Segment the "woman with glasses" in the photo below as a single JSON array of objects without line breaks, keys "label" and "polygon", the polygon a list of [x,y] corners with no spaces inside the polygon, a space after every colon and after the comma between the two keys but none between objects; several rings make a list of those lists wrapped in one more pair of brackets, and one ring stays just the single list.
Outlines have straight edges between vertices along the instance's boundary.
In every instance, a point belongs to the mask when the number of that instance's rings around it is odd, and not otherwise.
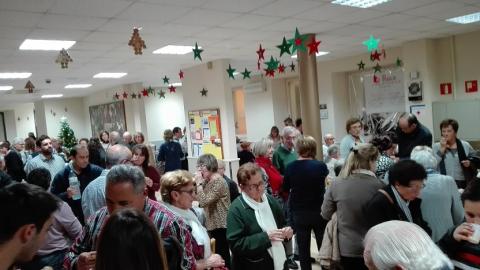
[{"label": "woman with glasses", "polygon": [[160,186],[160,176],[156,168],[150,165],[149,166],[149,161],[150,155],[147,146],[143,144],[138,144],[132,147],[132,153],[133,155],[131,161],[135,166],[141,167],[145,175],[145,181],[147,189],[148,197],[152,200],[156,201],[155,192],[159,190]]},{"label": "woman with glasses", "polygon": [[210,239],[206,229],[199,220],[195,212],[192,208],[192,203],[196,198],[195,183],[192,174],[186,171],[178,170],[164,174],[161,179],[161,192],[162,198],[168,208],[174,212],[174,213],[183,218],[190,227],[196,244],[194,250],[194,254],[196,259],[196,269],[224,268],[225,263],[221,256],[212,252],[210,243]]},{"label": "woman with glasses", "polygon": [[427,178],[427,174],[423,166],[412,160],[401,160],[390,168],[388,174],[389,185],[377,192],[368,203],[365,208],[365,213],[370,226],[371,227],[386,221],[395,220],[400,220],[414,223],[421,227],[431,236],[431,230],[422,215],[420,194],[425,185],[423,181]]},{"label": "woman with glasses", "polygon": [[251,163],[246,163],[240,167],[237,173],[237,179],[242,191],[241,195],[232,204],[228,212],[227,223],[227,237],[232,251],[233,259],[233,269],[251,269],[280,270],[288,269],[286,262],[286,256],[283,242],[292,238],[294,232],[290,227],[286,227],[286,224],[282,209],[278,202],[271,196],[265,193],[261,169],[258,165]]},{"label": "woman with glasses", "polygon": [[228,209],[230,206],[230,198],[228,188],[222,176],[217,172],[218,168],[217,159],[211,154],[204,154],[199,157],[197,161],[197,172],[195,175],[195,180],[197,187],[197,199],[199,203],[199,207],[203,208],[206,216],[206,227],[211,237],[216,239],[216,250],[222,257],[225,261],[225,266],[230,268],[230,254],[226,236],[226,222]]}]

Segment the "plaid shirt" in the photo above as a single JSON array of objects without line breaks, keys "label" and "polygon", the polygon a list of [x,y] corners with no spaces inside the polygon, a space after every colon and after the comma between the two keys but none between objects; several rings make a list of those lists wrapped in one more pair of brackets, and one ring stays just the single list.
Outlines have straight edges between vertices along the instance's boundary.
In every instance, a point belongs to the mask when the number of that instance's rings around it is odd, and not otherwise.
[{"label": "plaid shirt", "polygon": [[[182,253],[183,256],[181,264],[182,269],[187,270],[195,269],[195,259],[193,253],[192,241],[192,236],[185,222],[164,206],[157,202],[151,200],[147,198],[145,203],[144,212],[150,219],[156,227],[160,233],[162,238],[175,237],[183,248]],[[103,207],[90,218],[85,226],[81,236],[77,238],[67,254],[64,261],[64,269],[76,269],[75,265],[80,254],[84,252],[89,252],[95,250],[97,245],[99,236],[102,228],[109,216],[107,208]]]}]

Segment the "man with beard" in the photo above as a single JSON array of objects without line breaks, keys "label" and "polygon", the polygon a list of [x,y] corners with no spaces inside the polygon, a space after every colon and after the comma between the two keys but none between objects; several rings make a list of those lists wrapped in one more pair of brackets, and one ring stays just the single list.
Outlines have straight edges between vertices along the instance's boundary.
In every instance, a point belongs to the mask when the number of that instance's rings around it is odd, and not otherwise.
[{"label": "man with beard", "polygon": [[70,186],[69,179],[72,171],[78,180],[80,185],[80,195],[83,195],[84,190],[90,182],[97,178],[102,172],[102,168],[93,164],[89,164],[89,152],[87,147],[80,145],[74,146],[70,152],[72,162],[70,163],[54,176],[51,188],[51,192],[69,204],[74,214],[83,225],[84,223],[84,216],[81,204],[81,197],[75,200],[74,195],[77,195],[75,189]]},{"label": "man with beard", "polygon": [[41,152],[34,158],[27,162],[24,168],[27,176],[33,169],[43,167],[47,169],[53,177],[54,176],[65,167],[65,163],[63,159],[59,155],[53,153],[53,149],[51,139],[46,135],[42,135],[37,139],[36,144],[40,149]]}]

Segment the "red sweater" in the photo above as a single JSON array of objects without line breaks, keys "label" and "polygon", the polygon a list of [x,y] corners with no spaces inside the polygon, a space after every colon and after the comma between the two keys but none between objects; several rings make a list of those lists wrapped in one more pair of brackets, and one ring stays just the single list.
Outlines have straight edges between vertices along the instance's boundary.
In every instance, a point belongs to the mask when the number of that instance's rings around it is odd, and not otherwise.
[{"label": "red sweater", "polygon": [[274,166],[272,162],[269,158],[265,157],[256,157],[255,161],[260,167],[264,169],[268,177],[269,183],[272,189],[273,194],[279,195],[280,193],[283,182],[283,177],[280,173]]}]

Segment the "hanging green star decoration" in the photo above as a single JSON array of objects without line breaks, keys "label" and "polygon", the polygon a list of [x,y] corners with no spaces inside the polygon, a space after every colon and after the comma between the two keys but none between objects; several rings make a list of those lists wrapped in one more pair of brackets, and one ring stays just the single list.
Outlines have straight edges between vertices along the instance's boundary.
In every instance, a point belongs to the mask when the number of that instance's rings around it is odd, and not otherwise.
[{"label": "hanging green star decoration", "polygon": [[267,69],[272,70],[274,70],[278,68],[279,61],[273,58],[273,56],[271,56],[270,60],[267,62],[264,63],[267,65]]},{"label": "hanging green star decoration", "polygon": [[396,62],[396,66],[399,67],[403,66],[403,61],[399,58],[397,56]]},{"label": "hanging green star decoration", "polygon": [[234,71],[235,73],[236,69],[232,68],[230,64],[229,65],[229,66],[227,70],[226,70],[228,74],[229,78],[234,79],[235,79],[234,75]]},{"label": "hanging green star decoration", "polygon": [[148,93],[150,94],[154,94],[154,90],[150,85],[147,90]]},{"label": "hanging green star decoration", "polygon": [[164,84],[169,84],[169,79],[166,75],[163,79]]},{"label": "hanging green star decoration", "polygon": [[374,66],[374,73],[381,72],[381,66],[379,64],[378,62],[376,66]]},{"label": "hanging green star decoration", "polygon": [[204,88],[200,91],[200,92],[202,96],[205,96],[206,98],[208,90]]},{"label": "hanging green star decoration", "polygon": [[243,74],[243,79],[247,79],[246,78],[250,79],[250,75],[251,71],[248,71],[246,67],[244,72],[241,72],[242,76]]},{"label": "hanging green star decoration", "polygon": [[378,43],[380,42],[380,38],[376,39],[372,36],[374,35],[370,35],[369,39],[362,42],[363,45],[367,47],[368,52],[370,52],[374,50],[378,49]]},{"label": "hanging green star decoration", "polygon": [[195,48],[193,49],[192,50],[194,54],[194,61],[197,57],[201,62],[202,60],[201,54],[203,51],[203,49],[199,49],[198,45],[199,44],[195,43]]},{"label": "hanging green star decoration", "polygon": [[275,46],[280,49],[280,56],[281,58],[283,54],[286,53],[290,55],[291,54],[290,49],[290,48],[292,45],[290,42],[289,44],[284,36],[283,39],[282,44]]},{"label": "hanging green star decoration", "polygon": [[157,92],[157,94],[159,97],[160,100],[162,98],[165,99],[165,94],[166,92],[160,89],[161,90]]},{"label": "hanging green star decoration", "polygon": [[361,59],[360,63],[356,64],[358,65],[358,70],[364,70],[365,66],[365,64]]},{"label": "hanging green star decoration", "polygon": [[301,35],[299,32],[298,28],[296,28],[294,38],[289,40],[289,42],[292,46],[291,54],[293,54],[298,50],[300,50],[306,52],[307,50],[305,44],[307,37],[306,35]]},{"label": "hanging green star decoration", "polygon": [[137,97],[135,93],[132,93],[131,96],[132,99],[136,99],[136,97]]}]

